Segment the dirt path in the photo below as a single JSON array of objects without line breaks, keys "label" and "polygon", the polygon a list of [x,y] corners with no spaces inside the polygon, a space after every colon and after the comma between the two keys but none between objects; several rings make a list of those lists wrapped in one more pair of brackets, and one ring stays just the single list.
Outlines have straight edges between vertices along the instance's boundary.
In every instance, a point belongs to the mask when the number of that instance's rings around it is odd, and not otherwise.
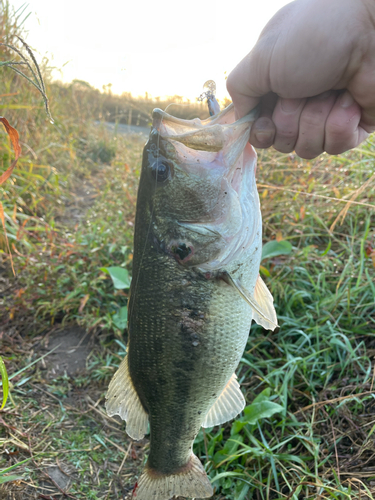
[{"label": "dirt path", "polygon": [[142,137],[147,138],[150,132],[150,127],[146,127],[130,125],[121,124],[121,123],[116,124],[111,122],[106,122],[105,124],[108,129],[109,130],[114,132],[116,131],[121,134],[128,135],[138,135]]}]

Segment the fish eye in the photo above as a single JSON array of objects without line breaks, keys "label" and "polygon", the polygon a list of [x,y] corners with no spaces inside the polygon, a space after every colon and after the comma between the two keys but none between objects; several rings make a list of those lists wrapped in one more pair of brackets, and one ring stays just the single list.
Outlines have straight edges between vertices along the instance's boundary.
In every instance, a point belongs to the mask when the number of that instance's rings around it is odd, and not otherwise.
[{"label": "fish eye", "polygon": [[169,163],[165,160],[156,160],[154,164],[152,166],[152,172],[153,176],[156,181],[161,183],[166,181],[170,176],[171,172],[171,167]]}]

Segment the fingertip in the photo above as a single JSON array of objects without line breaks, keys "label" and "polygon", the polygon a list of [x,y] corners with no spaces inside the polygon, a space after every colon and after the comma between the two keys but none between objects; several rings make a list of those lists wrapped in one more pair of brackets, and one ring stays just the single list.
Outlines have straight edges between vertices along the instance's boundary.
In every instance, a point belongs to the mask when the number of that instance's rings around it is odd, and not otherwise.
[{"label": "fingertip", "polygon": [[348,91],[339,96],[327,119],[325,130],[325,139],[324,148],[327,153],[332,154],[340,154],[358,145],[362,138],[361,131],[359,125],[361,118],[361,108]]},{"label": "fingertip", "polygon": [[259,117],[254,123],[251,129],[250,137],[249,141],[254,147],[263,149],[271,147],[273,144],[276,130],[275,126],[273,122],[270,118],[266,117]]},{"label": "fingertip", "polygon": [[291,153],[294,149],[298,138],[299,130],[299,121],[306,99],[285,99],[279,98],[272,114],[272,119],[276,128],[276,133],[273,146],[277,151],[284,153]]},{"label": "fingertip", "polygon": [[312,160],[316,158],[321,154],[324,152],[322,148],[320,151],[315,150],[314,152],[310,152],[308,151],[304,148],[300,148],[297,146],[296,145],[295,152],[300,158],[307,160]]},{"label": "fingertip", "polygon": [[325,128],[328,117],[334,105],[337,98],[337,93],[333,92],[325,92],[313,97],[308,98],[302,110],[299,120],[297,141],[295,147],[296,154],[302,158],[307,159],[312,159],[318,156],[325,150],[324,146],[325,142]]}]

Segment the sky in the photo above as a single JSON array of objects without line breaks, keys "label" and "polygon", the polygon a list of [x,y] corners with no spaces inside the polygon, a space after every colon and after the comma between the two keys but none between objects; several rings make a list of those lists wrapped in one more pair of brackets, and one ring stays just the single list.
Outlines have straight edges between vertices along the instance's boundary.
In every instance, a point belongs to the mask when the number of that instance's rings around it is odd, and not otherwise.
[{"label": "sky", "polygon": [[130,91],[134,96],[148,94],[154,97],[178,95],[192,99],[199,96],[205,80],[215,80],[217,87],[217,96],[220,100],[228,96],[225,85],[225,77],[250,50],[255,43],[262,29],[275,12],[288,2],[284,0],[126,0],[62,0],[29,0],[26,5],[24,0],[9,0],[14,9],[27,5],[25,12],[30,14],[23,25],[27,33],[26,40],[34,50],[38,60],[46,56],[55,68],[54,77],[68,83],[76,78],[85,81],[102,90],[103,85],[112,84],[112,91],[117,94]]}]

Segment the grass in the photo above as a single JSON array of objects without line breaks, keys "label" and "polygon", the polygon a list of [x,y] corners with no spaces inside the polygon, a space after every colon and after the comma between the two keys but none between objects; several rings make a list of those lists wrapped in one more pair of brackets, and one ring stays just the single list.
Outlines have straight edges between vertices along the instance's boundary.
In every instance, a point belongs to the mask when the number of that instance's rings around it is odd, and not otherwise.
[{"label": "grass", "polygon": [[[336,196],[334,188],[347,197],[372,175],[370,162],[373,146],[370,140],[362,149],[336,158],[324,156],[312,163],[268,152],[261,155],[258,168],[260,185],[282,186],[286,189],[260,188],[265,226],[265,240],[280,237],[292,243],[292,253],[263,260],[265,278],[274,295],[280,324],[279,332],[269,333],[254,325],[238,373],[249,404],[245,413],[231,425],[200,432],[195,447],[217,488],[216,498],[241,499],[296,498],[373,498],[375,472],[373,454],[374,404],[373,400],[374,310],[373,260],[374,234],[369,207],[353,204],[342,225],[328,231],[344,203],[328,203],[315,195]],[[113,323],[113,315],[126,301],[126,291],[115,290],[109,277],[99,268],[115,264],[131,271],[131,240],[136,187],[142,144],[136,139],[118,137],[112,167],[101,165],[92,177],[83,177],[95,187],[93,203],[80,209],[86,210],[84,219],[75,223],[75,232],[67,227],[69,246],[58,254],[30,250],[26,257],[15,256],[16,268],[21,261],[28,273],[17,277],[25,292],[20,294],[13,319],[4,325],[6,333],[14,324],[20,333],[28,299],[39,308],[34,310],[35,321],[47,331],[53,328],[52,321],[75,321],[97,330],[98,344],[88,361],[86,372],[80,376],[45,380],[38,369],[18,388],[12,390],[14,406],[5,414],[8,422],[23,433],[27,423],[34,422],[31,440],[33,453],[43,452],[33,463],[21,466],[29,484],[40,484],[41,470],[48,469],[63,457],[63,469],[71,473],[73,485],[68,492],[77,498],[116,498],[115,488],[124,495],[130,491],[147,451],[147,442],[140,442],[135,461],[128,454],[121,473],[117,473],[130,444],[119,425],[101,414],[106,386],[119,361],[125,346],[117,344],[121,334]],[[16,340],[4,357],[10,373],[18,363],[27,363],[18,352]],[[372,186],[356,200],[365,203],[373,203],[374,191]],[[288,189],[297,190],[301,184],[308,195],[298,195],[292,200]],[[22,334],[32,352],[35,342],[33,336]],[[28,456],[25,450],[12,446],[22,460]],[[92,472],[104,468],[97,481],[92,481]],[[47,405],[52,416],[48,418],[39,410]],[[79,313],[80,302],[88,293],[90,297]],[[38,297],[34,291],[37,277],[41,285]],[[31,244],[39,251],[45,239]],[[98,406],[81,397],[83,390]],[[105,437],[120,446],[123,452],[107,441]],[[116,158],[124,156],[128,168]],[[46,438],[39,448],[41,432]],[[63,274],[53,267],[64,266]],[[315,184],[310,191],[304,185]],[[28,409],[20,407],[32,401]],[[82,401],[78,408],[72,401]],[[47,279],[40,280],[47,270]]]},{"label": "grass", "polygon": [[[375,463],[371,440],[374,422],[373,406],[375,314],[374,266],[373,262],[374,230],[371,224],[371,214],[361,204],[351,208],[343,224],[332,233],[329,229],[339,210],[336,206],[313,196],[298,195],[291,200],[289,190],[297,191],[300,185],[308,194],[330,196],[330,191],[337,190],[340,197],[359,187],[372,173],[371,157],[374,145],[370,141],[360,150],[335,159],[323,156],[314,162],[306,162],[276,154],[264,153],[260,160],[259,185],[269,185],[260,190],[267,237],[282,237],[293,243],[293,253],[289,256],[270,259],[264,273],[269,275],[268,283],[275,298],[280,326],[279,332],[267,334],[258,326],[253,326],[239,372],[241,382],[246,388],[248,401],[256,401],[261,394],[282,407],[268,418],[246,423],[246,414],[233,423],[230,431],[208,432],[199,445],[200,452],[207,456],[212,478],[218,477],[217,483],[227,498],[374,498]],[[374,200],[374,188],[367,190],[364,202]],[[279,191],[268,186],[284,186]],[[288,165],[296,160],[300,165]]]},{"label": "grass", "polygon": [[[55,125],[47,120],[39,94],[9,68],[2,68],[1,112],[20,133],[23,154],[11,179],[0,188],[0,197],[5,209],[7,230],[17,276],[12,278],[3,232],[0,236],[1,261],[0,332],[1,353],[10,378],[10,399],[0,414],[0,441],[3,451],[0,461],[0,482],[11,474],[22,479],[0,484],[0,498],[63,498],[64,493],[72,498],[104,499],[128,497],[148,452],[147,439],[135,444],[126,437],[122,423],[104,414],[103,405],[106,388],[124,353],[126,336],[116,325],[127,300],[128,289],[116,289],[104,268],[117,266],[131,273],[135,205],[142,150],[142,139],[110,132],[95,121],[106,100],[121,106],[115,95],[110,98],[78,82],[66,88],[49,80],[47,63],[41,65]],[[373,137],[362,146],[337,158],[323,155],[311,162],[269,151],[259,153],[258,183],[263,215],[264,241],[290,241],[293,250],[287,255],[275,255],[262,261],[262,273],[274,297],[281,329],[270,334],[254,324],[238,373],[249,406],[232,424],[199,432],[194,449],[204,463],[216,489],[215,498],[235,500],[303,499],[371,499],[375,496],[374,413],[375,298],[374,161],[375,149]],[[50,352],[49,344],[63,327],[65,332],[78,323],[88,335],[77,338],[76,344],[90,339],[85,367],[78,372],[54,373],[57,361],[51,355],[31,365],[43,353]],[[14,43],[20,21],[3,1],[0,28],[8,43]],[[9,167],[13,154],[5,133],[0,137],[1,171]],[[5,51],[0,58],[8,61]]]}]

